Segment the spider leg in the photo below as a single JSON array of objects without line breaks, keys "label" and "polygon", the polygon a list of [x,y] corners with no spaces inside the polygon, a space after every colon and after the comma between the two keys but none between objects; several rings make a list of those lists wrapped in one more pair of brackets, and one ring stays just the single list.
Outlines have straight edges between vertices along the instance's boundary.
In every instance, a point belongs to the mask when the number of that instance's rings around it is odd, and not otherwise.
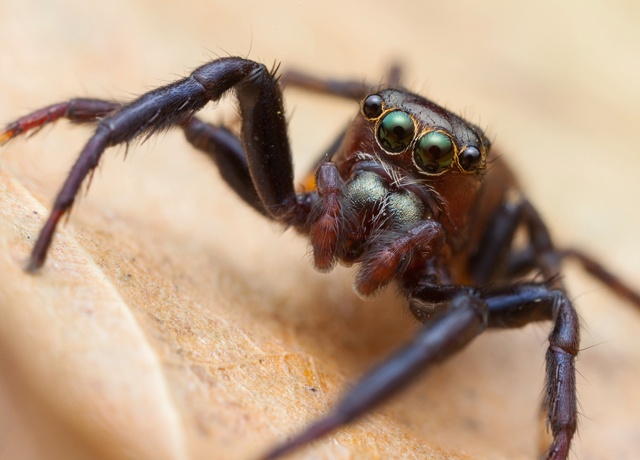
[{"label": "spider leg", "polygon": [[[447,306],[425,325],[409,344],[400,349],[371,371],[352,388],[332,412],[286,442],[267,453],[261,460],[271,460],[286,454],[351,422],[397,393],[432,365],[447,358],[467,344],[487,327],[498,328],[510,328],[521,327],[531,322],[548,320],[571,311],[566,309],[568,301],[563,292],[541,283],[518,284],[482,294],[466,286],[456,285],[441,286],[424,284],[406,288],[410,302],[447,302]],[[555,390],[547,394],[553,415],[552,425],[565,426],[564,420],[572,418],[575,425],[575,407],[564,404],[567,399],[557,398],[558,393],[563,394],[573,389],[573,372],[568,372],[569,382],[563,368],[574,364],[563,355],[557,360],[548,357],[547,373],[557,370],[557,361],[562,365],[555,383]],[[551,335],[553,347],[567,346],[567,321],[557,320],[555,328]],[[569,445],[570,440],[560,435],[556,446]],[[558,455],[548,458],[563,459],[561,450],[556,448]]]},{"label": "spider leg", "polygon": [[307,73],[301,72],[294,70],[288,70],[280,77],[279,81],[283,87],[291,86],[300,88],[305,90],[322,94],[331,95],[354,100],[358,102],[368,94],[370,86],[362,81],[342,80],[324,79],[318,78]]},{"label": "spider leg", "polygon": [[[193,117],[182,126],[188,141],[195,147],[211,158],[217,165],[223,178],[232,189],[247,203],[263,215],[267,216],[267,212],[259,198],[251,179],[242,143],[235,135],[225,128],[215,126]],[[120,103],[97,99],[77,98],[61,103],[52,105],[31,113],[8,125],[0,135],[0,139],[6,138],[7,141],[31,131],[35,131],[64,117],[75,124],[95,123],[124,105]]]},{"label": "spider leg", "polygon": [[[212,159],[218,167],[224,180],[242,199],[259,212],[266,216],[267,212],[259,198],[251,179],[243,147],[241,141],[226,128],[214,126],[193,117],[182,126],[188,141]],[[33,130],[37,130],[64,117],[75,124],[95,123],[124,105],[120,103],[96,99],[77,98],[61,103],[52,105],[31,113],[8,125],[0,136],[0,140],[5,136],[7,141]]]},{"label": "spider leg", "polygon": [[488,312],[486,304],[476,292],[467,288],[452,299],[447,310],[443,312],[431,322],[424,326],[412,341],[391,356],[367,375],[345,395],[334,411],[291,439],[263,456],[262,460],[274,459],[294,450],[352,421],[381,403],[402,389],[416,376],[430,366],[445,359],[465,346],[486,328]]},{"label": "spider leg", "polygon": [[516,230],[522,222],[523,210],[523,200],[521,194],[516,194],[508,197],[500,207],[495,211],[488,224],[480,242],[478,249],[471,259],[471,277],[477,285],[482,286],[499,277],[504,271],[504,267],[508,257]]},{"label": "spider leg", "polygon": [[[482,296],[487,304],[489,312],[488,328],[513,328],[522,327],[532,322],[553,320],[553,305],[558,295],[547,283],[520,283],[495,289],[484,291]],[[423,323],[429,322],[433,316],[434,311],[433,304],[444,304],[469,288],[462,285],[441,285],[426,283],[420,283],[412,286],[408,285],[405,289],[407,299],[408,297],[410,310],[417,320]],[[440,311],[443,306],[437,306],[435,312]]]},{"label": "spider leg", "polygon": [[[636,307],[640,307],[640,293],[632,288],[624,281],[591,256],[580,249],[559,249],[558,252],[562,259],[573,259],[577,261],[585,271],[600,281],[608,288],[621,298],[633,303]],[[511,254],[507,262],[505,272],[507,276],[515,277],[524,274],[536,268],[536,254],[535,250],[531,245],[522,250]]]},{"label": "spider leg", "polygon": [[231,57],[217,60],[204,65],[197,69],[188,77],[147,93],[103,119],[98,125],[94,134],[85,146],[73,167],[56,200],[52,211],[40,234],[27,265],[28,270],[35,271],[43,264],[57,224],[63,215],[69,210],[82,183],[87,176],[97,165],[106,148],[123,143],[128,143],[142,135],[150,135],[175,125],[184,124],[210,101],[215,101],[232,88],[236,90],[242,118],[242,141],[252,182],[267,214],[274,219],[293,225],[303,225],[311,207],[310,197],[305,195],[299,200],[295,193],[293,182],[293,170],[280,89],[274,76],[269,73],[264,65],[239,58]]},{"label": "spider leg", "polygon": [[73,123],[94,123],[113,112],[122,106],[121,103],[96,99],[77,98],[64,102],[51,105],[31,113],[7,125],[0,133],[0,144],[4,143],[20,135],[23,135],[30,131],[39,129],[62,118],[66,118]]},{"label": "spider leg", "polygon": [[[507,200],[494,214],[479,246],[478,250],[472,258],[472,277],[478,285],[484,285],[493,280],[502,278],[511,279],[522,276],[539,267],[538,258],[540,251],[536,249],[534,245],[530,245],[520,250],[513,250],[511,246],[515,232],[526,216],[524,210],[532,206],[519,196]],[[553,249],[559,259],[572,258],[578,261],[585,271],[599,280],[620,297],[640,307],[640,293],[633,289],[622,280],[611,272],[603,265],[583,251],[576,249],[557,249]]]},{"label": "spider leg", "polygon": [[239,138],[226,128],[215,126],[200,120],[196,117],[192,117],[182,128],[189,143],[204,153],[216,164],[223,179],[244,201],[264,216],[270,217],[257,192],[251,177],[244,149]]},{"label": "spider leg", "polygon": [[[302,72],[295,70],[288,70],[278,79],[284,88],[289,85],[313,92],[355,100],[359,102],[370,93],[376,91],[381,85],[371,85],[364,81],[345,80],[323,79],[314,76],[308,73]],[[393,65],[390,68],[386,86],[390,88],[399,88],[402,71],[399,65]]]},{"label": "spider leg", "polygon": [[586,272],[598,279],[619,296],[633,303],[635,306],[640,307],[640,293],[631,288],[618,277],[611,272],[599,262],[581,250],[575,249],[560,250],[561,257],[566,258],[572,258],[578,261]]},{"label": "spider leg", "polygon": [[[577,428],[577,399],[575,389],[575,361],[579,346],[579,330],[578,315],[563,290],[554,288],[551,283],[528,283],[509,286],[487,292],[483,295],[489,311],[488,328],[508,328],[521,327],[531,322],[554,320],[554,327],[549,336],[549,346],[546,356],[546,388],[544,404],[548,424],[553,434],[553,442],[545,454],[545,459],[564,460],[568,457],[571,441]],[[419,285],[412,288],[409,294],[410,308],[415,317],[421,321],[429,318],[430,310],[425,308],[423,303],[440,302],[456,294],[463,288],[459,286],[439,286]]]},{"label": "spider leg", "polygon": [[[548,425],[553,435],[553,442],[545,454],[546,459],[565,459],[568,455],[571,441],[577,428],[577,400],[575,388],[575,361],[579,348],[579,322],[577,313],[567,297],[559,276],[561,258],[572,257],[578,260],[586,271],[600,280],[618,295],[640,307],[640,295],[596,261],[582,252],[573,249],[562,251],[555,248],[545,225],[533,206],[525,198],[515,203],[506,202],[495,214],[482,241],[481,247],[472,262],[473,279],[481,285],[498,278],[513,279],[537,268],[542,270],[543,275],[549,280],[554,293],[552,313],[554,327],[549,337],[549,346],[546,356],[546,394],[544,405]],[[525,224],[529,232],[530,244],[522,250],[515,251],[510,248],[515,231],[521,223]],[[427,308],[414,307],[419,316],[422,312],[430,312]]]},{"label": "spider leg", "polygon": [[[480,250],[472,266],[478,279],[488,281],[496,277],[503,265],[512,270],[528,268],[529,264],[540,269],[548,282],[543,285],[527,284],[507,286],[505,292],[484,292],[490,313],[489,327],[518,327],[530,321],[550,319],[555,323],[549,337],[549,345],[546,355],[546,376],[544,409],[553,437],[553,442],[545,454],[545,459],[564,460],[568,457],[571,441],[577,429],[577,399],[575,385],[575,362],[579,349],[579,317],[566,294],[559,276],[561,253],[555,249],[545,224],[531,204],[523,198],[510,208],[509,202],[496,213],[488,228],[497,235],[485,235],[483,242],[490,249]],[[410,293],[410,311],[420,320],[426,320],[440,308],[426,305],[451,294],[456,288],[433,287],[424,282],[413,287]],[[520,260],[516,263],[507,264],[513,234],[520,222],[527,226],[530,242],[530,249],[514,253]],[[532,262],[527,261],[527,257],[532,258]]]},{"label": "spider leg", "polygon": [[579,322],[578,315],[566,294],[559,277],[560,255],[553,245],[548,229],[533,206],[525,200],[524,205],[524,218],[536,256],[537,263],[556,295],[553,307],[553,318],[554,326],[548,338],[549,346],[545,357],[546,363],[546,391],[543,409],[546,414],[547,424],[553,434],[553,442],[544,455],[545,460],[564,460],[568,457],[571,441],[577,429],[577,400],[575,384],[575,360],[579,351]]}]

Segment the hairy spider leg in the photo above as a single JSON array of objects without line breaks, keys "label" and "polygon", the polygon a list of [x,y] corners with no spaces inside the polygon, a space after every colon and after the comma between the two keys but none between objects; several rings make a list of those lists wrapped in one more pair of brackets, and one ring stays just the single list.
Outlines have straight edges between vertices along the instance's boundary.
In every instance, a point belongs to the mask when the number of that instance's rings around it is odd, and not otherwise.
[{"label": "hairy spider leg", "polygon": [[332,412],[289,440],[262,456],[260,460],[273,460],[329,433],[342,426],[349,423],[398,392],[428,367],[445,359],[466,345],[486,328],[488,313],[487,306],[476,291],[468,289],[454,296],[446,310],[422,328],[412,341],[396,352],[385,361],[370,372],[344,396],[342,400]]},{"label": "hairy spider leg", "polygon": [[522,222],[523,208],[522,196],[518,194],[514,197],[505,199],[501,206],[496,210],[491,218],[479,244],[477,252],[471,256],[471,277],[476,285],[482,286],[494,280],[502,278],[516,231]]},{"label": "hairy spider leg", "polygon": [[[577,261],[586,272],[597,279],[621,298],[632,303],[640,309],[640,293],[632,288],[624,281],[619,277],[613,273],[601,263],[588,254],[581,250],[573,248],[567,249],[558,249],[558,255],[563,259],[573,259]],[[531,245],[510,255],[507,261],[505,270],[506,276],[514,277],[523,275],[536,268],[536,254],[535,250]]]},{"label": "hairy spider leg", "polygon": [[[287,70],[281,77],[280,81],[284,87],[289,85],[301,88],[308,91],[350,99],[354,100],[358,103],[373,91],[383,86],[382,84],[372,85],[364,81],[323,79],[314,76],[308,73],[295,70]],[[389,88],[399,88],[402,72],[400,65],[394,65],[390,67],[387,81],[385,86]]]},{"label": "hairy spider leg", "polygon": [[[554,326],[549,336],[549,346],[546,355],[546,378],[544,408],[547,418],[547,423],[553,433],[553,442],[545,453],[544,459],[554,460],[567,459],[572,438],[577,428],[577,398],[575,388],[575,359],[579,350],[579,329],[578,316],[564,290],[553,285],[553,279],[550,283],[537,283],[518,284],[487,292],[485,297],[489,310],[488,328],[506,328],[521,327],[531,322],[553,320]],[[459,287],[419,285],[413,288],[410,295],[410,308],[415,317],[421,321],[425,320],[422,315],[424,303],[438,302],[454,293]]]},{"label": "hairy spider leg", "polygon": [[[212,159],[219,169],[221,176],[230,187],[248,204],[260,213],[269,217],[267,212],[258,195],[251,178],[243,146],[240,140],[226,128],[215,126],[200,120],[194,116],[181,126],[187,139],[192,145]],[[109,114],[123,106],[123,103],[103,100],[82,98],[74,99],[46,107],[23,117],[7,126],[2,133],[10,140],[17,136],[37,131],[46,125],[63,118],[67,119],[73,123],[80,124],[96,123]]]},{"label": "hairy spider leg", "polygon": [[[513,237],[517,228],[523,221],[523,210],[526,203],[521,199],[516,201],[508,200],[495,211],[490,223],[477,252],[472,258],[472,278],[477,285],[484,285],[490,281],[499,279],[506,280],[521,277],[538,268],[537,260],[538,254],[534,246],[530,244],[524,248],[517,250],[511,248]],[[575,259],[587,273],[598,279],[617,295],[640,308],[640,294],[594,258],[583,251],[575,248],[559,249],[553,249],[560,259]]]},{"label": "hairy spider leg", "polygon": [[62,118],[66,118],[73,123],[93,123],[110,114],[121,107],[121,103],[96,99],[76,98],[65,102],[51,105],[24,116],[6,126],[0,134],[0,144],[4,143],[20,135],[25,135],[28,131],[39,130],[47,124],[54,122]]},{"label": "hairy spider leg", "polygon": [[[189,77],[151,91],[108,115],[99,122],[95,132],[82,151],[56,200],[52,211],[40,234],[27,265],[28,270],[37,270],[43,264],[57,224],[61,218],[70,208],[84,179],[97,165],[106,148],[123,143],[128,143],[142,135],[150,135],[173,126],[187,123],[195,113],[210,101],[215,101],[232,88],[236,90],[242,118],[242,142],[252,183],[268,216],[289,225],[303,226],[312,205],[309,194],[296,195],[293,180],[293,170],[281,92],[276,79],[262,64],[235,57],[230,57],[213,61],[198,68]],[[13,137],[21,125],[4,131],[3,138]],[[38,118],[46,123],[49,111],[45,110]],[[59,108],[53,111],[59,118],[65,115]],[[237,152],[237,144],[233,144],[232,150]]]},{"label": "hairy spider leg", "polygon": [[[531,203],[519,194],[516,199],[506,199],[502,206],[496,210],[481,241],[480,249],[473,259],[471,271],[475,282],[479,285],[485,285],[492,281],[513,278],[516,274],[526,272],[538,268],[549,282],[548,288],[552,294],[553,305],[551,319],[555,324],[548,338],[549,346],[546,355],[546,388],[543,409],[547,422],[547,427],[551,429],[553,442],[544,455],[546,459],[565,459],[568,455],[571,441],[577,429],[577,398],[575,386],[575,362],[579,349],[579,322],[578,315],[568,297],[559,277],[561,256],[553,244],[548,229]],[[511,247],[516,229],[523,223],[527,229],[530,242],[527,251],[512,252]],[[524,258],[525,253],[529,259]]]},{"label": "hairy spider leg", "polygon": [[193,116],[183,127],[186,138],[192,145],[207,155],[217,166],[221,176],[236,194],[257,211],[266,217],[272,218],[260,198],[252,180],[244,149],[242,143],[238,137],[226,128],[212,125]]},{"label": "hairy spider leg", "polygon": [[[406,285],[405,289],[411,305],[418,311],[422,303],[443,302],[447,305],[433,317],[426,319],[417,314],[416,318],[425,324],[412,341],[393,354],[364,377],[347,394],[331,413],[262,457],[261,460],[275,459],[329,433],[368,412],[400,391],[431,366],[446,359],[464,347],[487,328],[519,328],[532,322],[552,320],[558,313],[558,305],[567,301],[564,293],[545,283],[520,284],[482,293],[472,288],[458,285],[432,285],[421,283],[417,285]],[[548,458],[563,458],[556,456]]]},{"label": "hairy spider leg", "polygon": [[528,230],[531,245],[535,248],[537,264],[556,294],[553,307],[553,328],[548,338],[549,346],[545,357],[546,363],[546,389],[543,407],[547,422],[553,436],[553,442],[544,455],[545,460],[563,460],[568,457],[571,441],[577,429],[577,398],[575,384],[575,360],[579,351],[580,332],[578,315],[568,297],[559,276],[561,259],[552,242],[548,229],[533,206],[528,201],[523,200],[523,218]]},{"label": "hairy spider leg", "polygon": [[564,258],[571,258],[577,260],[582,266],[585,271],[599,280],[618,295],[622,298],[628,300],[640,308],[640,293],[632,289],[618,277],[611,272],[599,262],[583,251],[575,248],[571,248],[559,251],[560,256]]}]

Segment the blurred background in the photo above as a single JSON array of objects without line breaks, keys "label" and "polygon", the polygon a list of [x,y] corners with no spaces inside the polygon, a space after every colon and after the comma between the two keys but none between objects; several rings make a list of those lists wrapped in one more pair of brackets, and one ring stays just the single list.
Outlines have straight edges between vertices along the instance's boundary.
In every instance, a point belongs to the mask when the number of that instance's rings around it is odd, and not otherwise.
[{"label": "blurred background", "polygon": [[[352,269],[340,268],[328,276],[312,272],[305,239],[265,222],[229,192],[207,160],[187,145],[180,132],[169,132],[133,148],[108,151],[87,195],[78,201],[41,275],[26,277],[19,268],[89,130],[62,122],[27,141],[18,140],[0,149],[2,275],[0,281],[0,459],[81,458],[249,458],[321,414],[362,373],[415,331],[415,324],[392,289],[370,302],[361,302],[350,290]],[[180,77],[217,56],[238,55],[327,77],[381,82],[393,62],[404,66],[403,84],[483,127],[518,175],[527,194],[541,212],[560,246],[578,246],[598,257],[631,284],[640,287],[640,155],[637,138],[640,121],[640,5],[632,1],[444,2],[402,1],[303,2],[0,0],[0,124],[45,105],[78,96],[125,100]],[[546,324],[517,331],[490,333],[364,421],[306,449],[291,458],[433,458],[528,459],[537,457]],[[637,458],[640,420],[640,314],[569,264],[565,278],[584,323],[578,380],[582,417],[573,452],[582,460]],[[291,90],[285,96],[297,175],[300,179],[356,112],[355,103]],[[233,101],[223,101],[216,110],[204,109],[203,118],[236,127]]]}]

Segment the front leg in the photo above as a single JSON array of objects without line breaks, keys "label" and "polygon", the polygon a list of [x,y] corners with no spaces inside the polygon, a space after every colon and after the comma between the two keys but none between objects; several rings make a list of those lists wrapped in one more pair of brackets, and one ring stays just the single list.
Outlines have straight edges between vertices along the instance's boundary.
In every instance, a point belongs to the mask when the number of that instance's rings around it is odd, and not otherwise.
[{"label": "front leg", "polygon": [[60,119],[65,118],[74,123],[80,124],[89,123],[94,123],[118,109],[123,105],[121,103],[96,99],[80,98],[76,98],[64,102],[51,105],[31,113],[7,125],[0,133],[0,144],[7,142],[16,137],[27,133],[33,134],[48,124],[53,123]]},{"label": "front leg", "polygon": [[328,415],[266,454],[260,460],[272,460],[303,446],[354,420],[369,411],[400,391],[431,366],[447,358],[464,347],[486,328],[488,313],[487,306],[477,292],[466,288],[452,299],[447,310],[421,329],[412,341],[392,355],[385,361],[370,372],[346,394],[336,408]]},{"label": "front leg", "polygon": [[[548,338],[549,346],[546,355],[546,378],[544,408],[547,418],[547,426],[552,430],[553,442],[544,455],[545,460],[564,460],[568,458],[571,442],[577,428],[577,398],[575,384],[575,362],[579,349],[579,327],[578,316],[569,299],[563,290],[554,288],[553,283],[529,283],[515,285],[485,292],[483,296],[487,305],[489,313],[488,328],[508,328],[521,327],[532,322],[550,320],[554,321],[554,327]],[[425,284],[418,284],[414,286],[408,286],[406,291],[409,299],[411,311],[419,321],[429,320],[431,311],[425,304],[443,302],[459,294],[465,288],[461,286],[441,286]]]},{"label": "front leg", "polygon": [[259,198],[267,214],[274,219],[293,225],[300,225],[305,222],[310,206],[305,200],[298,201],[294,190],[292,162],[280,89],[276,80],[263,64],[239,58],[231,57],[217,60],[198,68],[188,77],[147,93],[103,119],[79,156],[55,202],[53,209],[38,238],[27,265],[27,270],[34,271],[40,268],[44,262],[56,227],[62,217],[71,207],[82,183],[95,168],[106,148],[131,141],[143,135],[149,136],[175,125],[183,124],[210,101],[215,101],[232,88],[236,90],[242,117],[242,143],[245,150],[249,172]]}]

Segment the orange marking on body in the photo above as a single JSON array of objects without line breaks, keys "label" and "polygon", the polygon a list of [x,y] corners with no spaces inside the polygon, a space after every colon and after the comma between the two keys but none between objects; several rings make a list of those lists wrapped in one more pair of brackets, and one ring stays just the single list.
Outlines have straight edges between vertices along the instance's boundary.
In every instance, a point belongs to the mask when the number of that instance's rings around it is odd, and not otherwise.
[{"label": "orange marking on body", "polygon": [[5,142],[11,139],[14,135],[16,130],[14,129],[9,130],[9,129],[5,131],[0,135],[0,144]]},{"label": "orange marking on body", "polygon": [[302,183],[302,186],[306,192],[307,191],[316,190],[317,188],[315,176],[315,171],[311,173],[307,175],[307,176]]}]

